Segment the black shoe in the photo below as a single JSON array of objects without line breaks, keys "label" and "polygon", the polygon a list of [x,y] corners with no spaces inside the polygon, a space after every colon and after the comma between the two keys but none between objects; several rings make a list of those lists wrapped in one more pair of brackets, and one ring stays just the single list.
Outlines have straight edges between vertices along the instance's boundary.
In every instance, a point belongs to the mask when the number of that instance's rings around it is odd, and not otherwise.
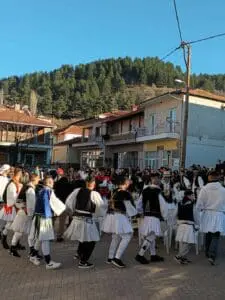
[{"label": "black shoe", "polygon": [[108,258],[106,262],[107,264],[111,264],[113,259]]},{"label": "black shoe", "polygon": [[124,268],[127,266],[119,259],[115,258],[112,260],[112,264],[119,268]]},{"label": "black shoe", "polygon": [[20,257],[20,255],[17,251],[17,247],[15,246],[11,246],[10,249],[10,255],[14,256],[15,257]]},{"label": "black shoe", "polygon": [[175,256],[174,259],[178,264],[183,264],[184,265],[188,263],[183,259],[183,258],[179,256]]},{"label": "black shoe", "polygon": [[215,265],[215,259],[211,257],[209,258],[208,259],[209,263],[213,266]]},{"label": "black shoe", "polygon": [[39,252],[35,250],[35,256],[36,256],[38,260],[42,260],[43,258],[43,256],[38,253]]},{"label": "black shoe", "polygon": [[19,243],[18,243],[16,247],[18,251],[19,250],[26,250],[26,247],[22,245]]},{"label": "black shoe", "polygon": [[164,261],[164,258],[157,255],[152,255],[151,258],[151,262],[160,262]]},{"label": "black shoe", "polygon": [[89,269],[94,267],[94,265],[88,262],[79,262],[78,268],[83,269]]},{"label": "black shoe", "polygon": [[64,238],[60,237],[58,237],[56,241],[59,242],[59,243],[64,241]]},{"label": "black shoe", "polygon": [[142,264],[148,264],[151,262],[145,258],[145,257],[140,255],[136,255],[135,260]]},{"label": "black shoe", "polygon": [[2,235],[2,244],[3,248],[8,250],[9,248],[9,246],[7,242],[7,236],[6,235]]},{"label": "black shoe", "polygon": [[192,263],[192,261],[185,257],[182,257],[182,260],[187,263]]}]

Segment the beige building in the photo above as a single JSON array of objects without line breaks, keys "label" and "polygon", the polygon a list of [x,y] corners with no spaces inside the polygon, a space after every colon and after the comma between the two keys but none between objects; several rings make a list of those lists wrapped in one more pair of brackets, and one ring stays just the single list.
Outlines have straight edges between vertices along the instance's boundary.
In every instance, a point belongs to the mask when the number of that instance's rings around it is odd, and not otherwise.
[{"label": "beige building", "polygon": [[77,153],[72,147],[72,142],[77,140],[78,138],[82,136],[82,128],[73,124],[68,125],[68,126],[61,129],[58,129],[54,131],[54,143],[52,157],[52,164],[79,164],[79,158]]}]

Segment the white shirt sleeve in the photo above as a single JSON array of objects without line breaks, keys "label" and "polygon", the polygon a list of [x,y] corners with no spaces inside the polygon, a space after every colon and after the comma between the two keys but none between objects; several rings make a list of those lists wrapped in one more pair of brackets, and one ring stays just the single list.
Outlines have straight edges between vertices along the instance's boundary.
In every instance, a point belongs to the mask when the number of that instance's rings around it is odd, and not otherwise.
[{"label": "white shirt sleeve", "polygon": [[7,198],[6,197],[7,201],[7,205],[10,206],[14,206],[16,204],[17,196],[18,196],[17,193],[16,187],[14,183],[12,183],[8,185],[6,196]]},{"label": "white shirt sleeve", "polygon": [[160,208],[161,214],[164,220],[166,220],[168,216],[168,205],[163,196],[161,195],[163,194],[159,194],[159,198]]},{"label": "white shirt sleeve", "polygon": [[57,216],[61,215],[65,210],[66,208],[65,204],[59,199],[56,196],[54,192],[54,191],[51,192],[50,201],[50,205],[52,209]]},{"label": "white shirt sleeve", "polygon": [[204,209],[204,203],[207,198],[207,193],[206,193],[204,188],[203,187],[200,191],[200,193],[199,193],[196,205],[196,209],[199,211],[203,209]]},{"label": "white shirt sleeve", "polygon": [[67,198],[65,204],[68,209],[73,213],[74,213],[75,207],[76,205],[77,195],[80,189],[81,188],[78,188],[74,190]]},{"label": "white shirt sleeve", "polygon": [[30,188],[26,191],[26,202],[27,212],[28,216],[32,216],[34,213],[36,200],[36,196],[35,191],[32,187]]},{"label": "white shirt sleeve", "polygon": [[105,203],[102,198],[100,194],[98,192],[94,191],[92,191],[91,194],[91,200],[96,206],[95,212],[95,216],[104,216],[105,209],[105,205],[104,205]]}]

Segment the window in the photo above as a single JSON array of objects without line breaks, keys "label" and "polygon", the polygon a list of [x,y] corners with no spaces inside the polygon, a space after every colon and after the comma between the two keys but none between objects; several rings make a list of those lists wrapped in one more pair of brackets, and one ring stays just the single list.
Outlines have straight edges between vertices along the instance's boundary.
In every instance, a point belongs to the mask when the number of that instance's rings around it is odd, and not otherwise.
[{"label": "window", "polygon": [[145,164],[145,168],[157,169],[157,160],[158,160],[157,156],[157,152],[155,151],[149,151],[145,152],[145,158],[144,156]]},{"label": "window", "polygon": [[175,131],[176,119],[176,108],[173,108],[169,110],[168,120],[169,126],[169,132],[173,133]]},{"label": "window", "polygon": [[153,114],[151,115],[150,116],[150,121],[149,119],[150,125],[149,123],[150,132],[153,136],[155,134],[156,124],[156,116],[157,115]]}]

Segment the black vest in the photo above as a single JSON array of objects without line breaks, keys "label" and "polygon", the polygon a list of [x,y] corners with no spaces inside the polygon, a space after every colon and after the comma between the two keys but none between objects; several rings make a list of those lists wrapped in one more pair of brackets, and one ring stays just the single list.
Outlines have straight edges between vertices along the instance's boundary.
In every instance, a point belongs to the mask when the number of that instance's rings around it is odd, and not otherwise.
[{"label": "black vest", "polygon": [[178,204],[178,220],[190,221],[194,222],[194,212],[193,214],[194,203],[188,199],[185,199],[184,197],[183,201]]},{"label": "black vest", "polygon": [[161,213],[160,207],[159,196],[160,192],[161,192],[159,188],[152,187],[148,187],[144,189],[142,195],[143,208],[144,216],[150,216],[155,217],[161,220],[163,220]]},{"label": "black vest", "polygon": [[[89,213],[90,216],[95,212],[96,206],[91,200],[91,191],[86,188],[81,188],[78,193],[77,196],[76,204],[75,208],[76,210],[83,211]],[[81,216],[85,215],[86,216],[88,214],[83,214],[79,212],[75,212],[75,215],[79,215]]]}]

